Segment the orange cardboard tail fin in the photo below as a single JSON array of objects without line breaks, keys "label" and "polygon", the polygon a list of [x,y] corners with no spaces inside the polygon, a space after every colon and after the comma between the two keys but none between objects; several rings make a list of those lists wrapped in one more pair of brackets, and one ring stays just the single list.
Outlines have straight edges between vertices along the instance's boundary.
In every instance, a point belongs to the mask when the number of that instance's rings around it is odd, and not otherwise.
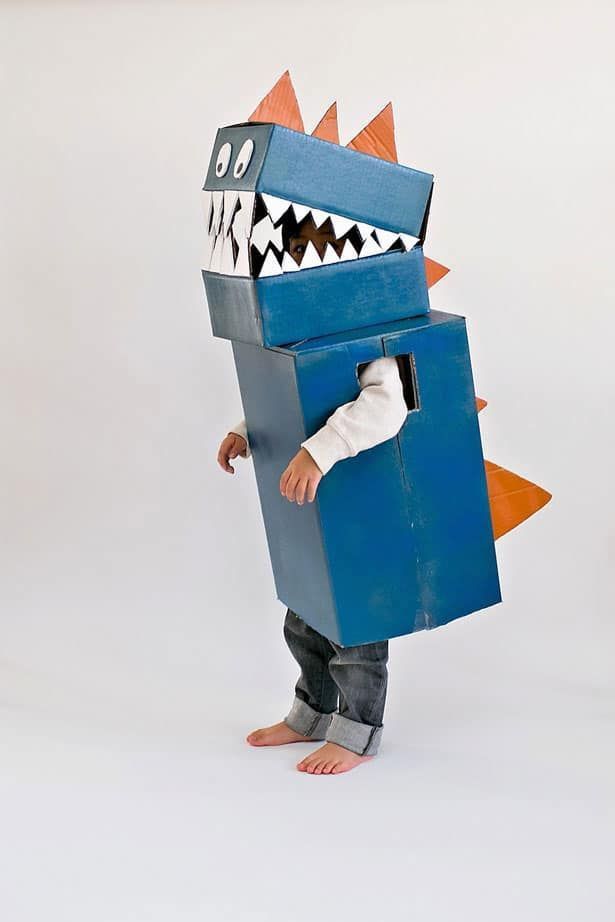
[{"label": "orange cardboard tail fin", "polygon": [[512,472],[505,469],[485,459],[485,466],[494,537],[496,539],[514,528],[544,506],[551,498],[551,494],[542,488]]},{"label": "orange cardboard tail fin", "polygon": [[428,288],[434,285],[450,271],[447,267],[427,257],[424,257],[425,267],[427,286]]}]

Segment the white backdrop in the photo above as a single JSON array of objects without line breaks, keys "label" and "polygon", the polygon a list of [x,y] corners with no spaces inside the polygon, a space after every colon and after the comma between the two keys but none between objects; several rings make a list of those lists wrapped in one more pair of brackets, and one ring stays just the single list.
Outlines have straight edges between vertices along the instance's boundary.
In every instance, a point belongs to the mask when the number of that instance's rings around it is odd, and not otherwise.
[{"label": "white backdrop", "polygon": [[[4,3],[0,5],[2,294],[1,377],[0,664],[3,912],[11,922],[186,922],[329,918],[560,922],[606,918],[612,909],[613,709],[613,333],[613,9],[609,3],[528,2],[280,2]],[[345,142],[390,99],[394,100],[400,161],[437,174],[427,252],[453,270],[433,291],[432,306],[467,315],[477,392],[490,403],[480,416],[485,455],[552,490],[555,498],[539,515],[497,543],[504,604],[442,630],[393,642],[384,745],[378,759],[348,776],[313,778],[292,770],[305,747],[255,752],[242,743],[248,729],[279,719],[288,709],[295,670],[283,643],[251,463],[231,479],[214,466],[217,443],[241,412],[230,346],[211,337],[199,269],[203,233],[199,193],[217,126],[243,120],[286,67],[290,66],[309,131],[336,98]]]}]

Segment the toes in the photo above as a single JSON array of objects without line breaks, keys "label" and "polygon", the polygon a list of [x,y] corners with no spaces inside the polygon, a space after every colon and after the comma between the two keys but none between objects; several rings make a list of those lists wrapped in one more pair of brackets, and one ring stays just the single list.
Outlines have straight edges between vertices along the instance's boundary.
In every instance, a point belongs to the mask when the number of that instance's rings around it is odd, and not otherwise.
[{"label": "toes", "polygon": [[322,747],[321,749],[311,754],[297,764],[298,770],[316,775],[332,773],[333,768],[335,764],[335,760],[331,758],[331,753],[326,751],[326,747]]}]

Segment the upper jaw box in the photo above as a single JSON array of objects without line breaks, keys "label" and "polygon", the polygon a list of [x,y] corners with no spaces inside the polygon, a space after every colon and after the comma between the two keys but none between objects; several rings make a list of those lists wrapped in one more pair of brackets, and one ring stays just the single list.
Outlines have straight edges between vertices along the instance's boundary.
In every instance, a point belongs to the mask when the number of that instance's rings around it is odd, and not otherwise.
[{"label": "upper jaw box", "polygon": [[[433,176],[275,124],[251,122],[218,130],[204,188],[206,243],[203,274],[214,335],[264,346],[274,346],[425,313],[430,309],[422,250]],[[307,244],[301,233],[309,227]]]}]

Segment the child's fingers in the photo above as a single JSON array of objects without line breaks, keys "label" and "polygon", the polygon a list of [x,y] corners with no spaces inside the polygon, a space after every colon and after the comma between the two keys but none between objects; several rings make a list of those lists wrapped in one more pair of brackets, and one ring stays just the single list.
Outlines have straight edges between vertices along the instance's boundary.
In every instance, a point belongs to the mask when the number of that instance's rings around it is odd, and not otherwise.
[{"label": "child's fingers", "polygon": [[291,474],[291,475],[287,483],[285,493],[286,497],[290,502],[294,502],[296,488],[299,481],[299,477],[295,474]]},{"label": "child's fingers", "polygon": [[307,485],[307,501],[310,503],[314,501],[316,494],[319,481],[320,480],[316,479],[310,478]]},{"label": "child's fingers", "polygon": [[286,486],[290,476],[291,470],[290,466],[285,469],[285,470],[282,474],[280,480],[279,488],[282,495],[285,495]]},{"label": "child's fingers", "polygon": [[231,474],[235,473],[234,467],[229,463],[229,459],[234,459],[241,455],[244,459],[247,455],[247,446],[244,440],[235,435],[231,434],[224,439],[220,446],[217,458],[218,463],[224,471]]},{"label": "child's fingers", "polygon": [[217,458],[218,463],[222,469],[226,472],[230,473],[234,473],[234,469],[229,463],[227,454],[220,449]]},{"label": "child's fingers", "polygon": [[300,505],[304,504],[305,497],[308,481],[306,477],[301,477],[298,481],[295,493],[296,502]]},{"label": "child's fingers", "polygon": [[230,439],[230,449],[235,453],[234,457],[240,455],[246,458],[247,446],[246,440],[242,437],[235,434],[231,434]]}]

